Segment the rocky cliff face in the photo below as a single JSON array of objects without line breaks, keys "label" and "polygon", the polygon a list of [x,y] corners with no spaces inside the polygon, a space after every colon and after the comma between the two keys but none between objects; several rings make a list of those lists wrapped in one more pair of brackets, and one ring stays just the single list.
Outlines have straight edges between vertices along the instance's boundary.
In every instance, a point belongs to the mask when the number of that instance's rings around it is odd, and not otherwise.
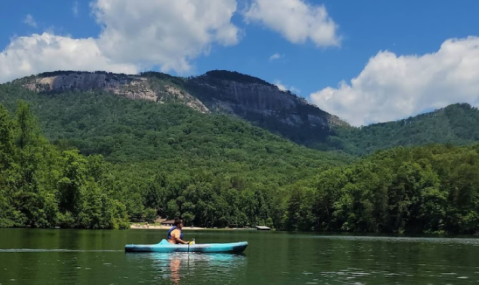
[{"label": "rocky cliff face", "polygon": [[113,74],[114,73],[98,72],[93,73],[85,72],[54,72],[41,74],[28,82],[23,86],[29,89],[41,93],[49,92],[84,91],[97,90],[111,92],[117,95],[136,100],[146,100],[161,103],[171,100],[183,102],[190,107],[204,113],[210,112],[200,101],[193,96],[180,90],[172,84],[152,84],[148,77],[137,75]]},{"label": "rocky cliff face", "polygon": [[24,86],[29,89],[39,92],[63,92],[73,90],[85,91],[94,90],[100,90],[109,91],[117,95],[120,95],[132,99],[140,99],[152,101],[157,101],[158,96],[148,85],[145,78],[134,76],[122,75],[103,73],[75,73],[77,72],[40,77],[36,78],[33,82],[28,83]]},{"label": "rocky cliff face", "polygon": [[277,86],[268,83],[259,79],[237,73],[225,71],[211,71],[202,76],[197,77],[190,80],[190,89],[195,90],[196,95],[211,109],[220,109],[245,117],[257,115],[258,116],[274,118],[284,124],[291,126],[298,126],[321,127],[327,128],[333,125],[345,125],[346,123],[335,117],[308,103],[305,99],[292,94],[292,93],[279,90]]},{"label": "rocky cliff face", "polygon": [[23,81],[23,86],[31,90],[41,93],[49,92],[82,91],[98,90],[110,92],[114,94],[132,99],[145,100],[160,103],[179,102],[203,113],[218,112],[234,114],[262,127],[298,142],[325,140],[331,134],[333,126],[347,126],[346,123],[335,117],[310,104],[306,100],[291,93],[279,90],[276,86],[257,78],[235,72],[223,71],[211,71],[201,76],[187,79],[175,77],[160,73],[150,72],[139,75],[114,74],[103,72],[73,72],[61,71],[41,74]]}]

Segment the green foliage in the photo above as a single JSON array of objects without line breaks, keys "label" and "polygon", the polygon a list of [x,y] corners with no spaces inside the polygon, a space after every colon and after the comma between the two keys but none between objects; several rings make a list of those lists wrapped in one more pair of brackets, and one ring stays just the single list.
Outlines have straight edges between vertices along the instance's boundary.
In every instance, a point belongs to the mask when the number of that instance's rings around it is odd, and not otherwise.
[{"label": "green foliage", "polygon": [[0,179],[0,227],[51,227],[59,225],[66,227],[95,228],[119,228],[128,226],[128,219],[125,206],[111,197],[99,186],[105,177],[91,175],[87,170],[93,170],[98,173],[99,164],[105,163],[95,157],[87,159],[72,150],[62,152],[48,143],[41,135],[35,118],[30,111],[30,107],[25,103],[20,101],[17,108],[15,119],[11,118],[9,112],[0,103]]},{"label": "green foliage", "polygon": [[[376,153],[359,161],[346,155],[318,151],[299,146],[234,117],[215,114],[202,114],[182,105],[171,103],[164,104],[124,99],[103,92],[71,92],[56,94],[36,94],[12,84],[0,85],[0,98],[7,108],[0,105],[0,226],[64,227],[101,228],[127,227],[127,221],[153,221],[159,216],[167,218],[182,217],[187,225],[215,227],[267,225],[277,229],[362,232],[411,233],[477,233],[479,224],[478,177],[479,146],[458,147],[435,145],[412,148],[396,148]],[[478,135],[462,124],[474,123],[476,110],[463,105],[458,105],[421,118],[411,119],[411,123],[397,122],[360,129],[339,129],[330,140],[336,148],[357,154],[369,153],[379,148],[436,141],[464,144],[478,139]],[[41,136],[32,113],[38,116],[41,128],[54,147]],[[448,122],[440,136],[435,122]],[[157,75],[153,80],[177,80]],[[31,107],[23,103],[17,104],[18,98],[28,101]],[[8,113],[16,108],[16,120]]]},{"label": "green foliage", "polygon": [[[345,155],[324,153],[299,146],[236,118],[223,115],[202,114],[182,105],[174,104],[157,104],[145,101],[135,101],[100,92],[73,92],[57,94],[37,94],[11,84],[0,85],[0,93],[6,106],[13,110],[14,101],[20,98],[29,101],[46,135],[63,154],[61,163],[57,163],[54,178],[59,215],[59,223],[63,225],[71,224],[97,229],[101,215],[95,209],[101,208],[97,187],[124,205],[132,221],[154,221],[157,216],[172,218],[179,216],[188,224],[200,226],[239,226],[267,224],[280,229],[283,222],[284,194],[288,185],[312,175],[322,168],[344,164],[353,159]],[[89,159],[75,152],[76,147]],[[85,212],[89,218],[82,217]],[[82,201],[92,201],[86,204]]]},{"label": "green foliage", "polygon": [[[445,232],[471,234],[479,231],[479,149],[479,145],[468,147],[456,147],[436,145],[414,148],[397,148],[377,153],[349,166],[330,169],[300,183],[304,187],[309,187],[314,190],[300,191],[296,190],[291,193],[287,203],[286,227],[296,229],[300,226],[304,229],[311,227],[320,231],[379,232],[394,233],[441,233]],[[301,221],[308,221],[308,226],[301,226]],[[313,213],[313,220],[309,217]]]},{"label": "green foliage", "polygon": [[479,123],[479,110],[467,104],[454,104],[443,109],[402,120],[391,122],[370,125],[361,128],[341,127],[335,128],[333,135],[328,138],[328,145],[334,149],[339,149],[354,154],[368,154],[378,150],[386,149],[399,146],[413,146],[426,145],[432,143],[437,143],[459,145],[470,144],[479,141],[479,129],[476,127]]}]

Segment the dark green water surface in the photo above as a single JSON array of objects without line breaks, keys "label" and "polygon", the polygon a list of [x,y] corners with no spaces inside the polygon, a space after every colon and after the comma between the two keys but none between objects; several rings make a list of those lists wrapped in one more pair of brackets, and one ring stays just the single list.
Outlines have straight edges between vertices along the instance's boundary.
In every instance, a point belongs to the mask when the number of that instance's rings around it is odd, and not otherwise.
[{"label": "dark green water surface", "polygon": [[355,284],[479,284],[479,239],[411,238],[332,236],[250,231],[185,231],[185,239],[196,238],[196,243],[248,241],[249,246],[243,255],[215,254],[126,254],[123,249],[125,244],[136,243],[149,244],[158,242],[166,235],[165,231],[149,230],[103,231],[53,230],[0,229],[0,284],[203,284]]}]

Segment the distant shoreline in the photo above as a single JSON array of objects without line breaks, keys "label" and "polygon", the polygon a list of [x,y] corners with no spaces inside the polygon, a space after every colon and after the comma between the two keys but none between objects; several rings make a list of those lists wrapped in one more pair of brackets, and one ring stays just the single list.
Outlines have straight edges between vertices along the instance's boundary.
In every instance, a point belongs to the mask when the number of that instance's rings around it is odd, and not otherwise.
[{"label": "distant shoreline", "polygon": [[[154,230],[168,230],[172,227],[170,226],[166,226],[151,224],[153,225],[148,225],[136,223],[130,225],[130,229]],[[223,230],[227,231],[238,230],[248,230],[255,231],[258,229],[254,228],[216,228],[196,227],[190,227],[186,226],[181,229],[185,231],[192,230]]]},{"label": "distant shoreline", "polygon": [[[171,228],[171,226],[153,225],[155,224],[151,225],[140,224],[136,223],[137,224],[132,224],[130,225],[130,229],[154,229],[167,230]],[[183,230],[204,230],[209,228],[195,227],[183,227]]]}]

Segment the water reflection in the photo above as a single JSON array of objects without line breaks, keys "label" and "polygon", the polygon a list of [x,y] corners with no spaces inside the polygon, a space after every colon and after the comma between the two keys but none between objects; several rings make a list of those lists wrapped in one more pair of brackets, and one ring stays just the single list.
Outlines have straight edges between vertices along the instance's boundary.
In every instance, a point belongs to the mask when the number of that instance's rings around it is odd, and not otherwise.
[{"label": "water reflection", "polygon": [[376,242],[399,243],[425,243],[432,244],[436,243],[443,244],[461,244],[466,245],[479,246],[479,238],[456,238],[434,237],[408,237],[386,236],[362,236],[344,235],[340,236],[334,235],[328,235],[312,236],[304,235],[306,236],[295,237],[297,238],[301,238],[303,237],[308,239],[313,238],[327,240],[359,241],[370,242]]},{"label": "water reflection", "polygon": [[128,255],[128,259],[147,259],[152,262],[152,268],[156,273],[156,279],[169,279],[172,284],[199,284],[198,280],[207,283],[208,279],[215,280],[220,277],[225,278],[237,278],[239,273],[246,268],[247,257],[242,254],[225,254],[177,253],[146,253],[144,254],[134,254]]}]

